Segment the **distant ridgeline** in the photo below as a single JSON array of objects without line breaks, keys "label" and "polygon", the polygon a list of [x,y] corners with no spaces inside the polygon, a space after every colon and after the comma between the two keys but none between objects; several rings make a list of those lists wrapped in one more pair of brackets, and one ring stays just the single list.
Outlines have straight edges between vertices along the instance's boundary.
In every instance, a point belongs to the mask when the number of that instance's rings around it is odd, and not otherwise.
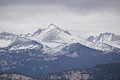
[{"label": "distant ridgeline", "polygon": [[23,75],[16,73],[18,74],[0,74],[0,80],[119,80],[120,78],[120,63],[108,63],[110,64],[105,64],[101,65],[101,64],[94,66],[94,67],[81,70],[78,69],[74,70],[66,70],[62,72],[54,72],[56,73],[52,72],[50,73],[37,75],[33,77],[34,76],[30,77],[26,76],[22,74]]}]

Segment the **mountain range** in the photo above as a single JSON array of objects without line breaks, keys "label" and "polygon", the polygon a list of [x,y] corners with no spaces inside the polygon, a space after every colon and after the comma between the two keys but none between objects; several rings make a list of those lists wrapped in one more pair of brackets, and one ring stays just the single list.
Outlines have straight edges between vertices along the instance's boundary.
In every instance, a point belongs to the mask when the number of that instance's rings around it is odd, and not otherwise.
[{"label": "mountain range", "polygon": [[4,32],[0,33],[0,72],[4,73],[11,72],[18,72],[23,73],[29,75],[34,75],[42,73],[54,72],[59,71],[66,70],[70,69],[83,68],[96,65],[97,64],[109,63],[116,62],[120,62],[120,36],[113,33],[102,33],[98,36],[91,36],[86,39],[84,39],[81,37],[73,35],[67,31],[61,29],[57,26],[54,24],[50,24],[47,29],[39,29],[32,34],[25,34],[17,35],[12,33]]}]

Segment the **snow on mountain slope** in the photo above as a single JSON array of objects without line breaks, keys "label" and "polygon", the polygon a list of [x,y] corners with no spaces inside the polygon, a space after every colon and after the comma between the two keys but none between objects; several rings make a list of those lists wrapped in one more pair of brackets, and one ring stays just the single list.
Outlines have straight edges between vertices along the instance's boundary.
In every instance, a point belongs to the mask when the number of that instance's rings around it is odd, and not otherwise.
[{"label": "snow on mountain slope", "polygon": [[43,47],[41,46],[43,45],[35,41],[25,38],[20,37],[16,37],[13,41],[9,46],[10,50],[14,50],[23,49],[28,49],[39,48]]},{"label": "snow on mountain slope", "polygon": [[92,45],[97,47],[95,49],[101,50],[104,51],[111,51],[115,49],[116,48],[108,44],[99,42],[97,42]]},{"label": "snow on mountain slope", "polygon": [[[36,40],[39,42],[53,43],[66,43],[70,42],[68,43],[72,42],[76,42],[78,39],[78,37],[74,37],[69,33],[68,32],[61,29],[55,25],[54,24],[50,24],[48,28],[39,32],[39,30],[34,33],[38,34],[40,35],[33,35],[31,38],[31,39]],[[36,33],[37,32],[39,33]]]},{"label": "snow on mountain slope", "polygon": [[[113,50],[114,47],[110,46],[109,44],[101,43],[98,41],[102,41],[119,39],[119,36],[117,35],[105,33],[105,37],[102,33],[98,38],[97,40],[96,37],[92,37],[92,36],[86,40],[78,36],[75,36],[66,31],[65,31],[61,29],[55,25],[54,24],[50,24],[48,28],[46,29],[39,29],[35,32],[32,34],[21,34],[20,36],[12,34],[13,33],[8,33],[6,32],[0,33],[0,47],[6,47],[10,45],[11,47],[10,43],[11,44],[15,44],[14,43],[16,44],[12,47],[11,48],[11,50],[22,49],[29,49],[27,48],[31,49],[40,46],[37,44],[29,43],[29,44],[27,43],[31,41],[34,42],[43,43],[41,44],[46,45],[54,49],[55,47],[66,44],[67,42],[67,44],[74,43],[79,43],[86,46],[90,48],[106,51],[110,51]],[[115,39],[111,38],[111,35],[115,37]],[[107,39],[105,38],[107,35]],[[97,41],[99,42],[96,42]],[[2,44],[3,43],[5,44]]]},{"label": "snow on mountain slope", "polygon": [[0,33],[0,39],[11,40],[13,40],[16,35],[12,33],[5,32],[1,32],[3,33]]},{"label": "snow on mountain slope", "polygon": [[93,36],[88,37],[87,40],[91,41],[92,42],[102,42],[115,41],[120,40],[120,36],[113,33],[101,33],[100,35],[95,37]]},{"label": "snow on mountain slope", "polygon": [[[30,37],[27,38],[40,42],[50,45],[48,44],[54,44],[58,46],[59,44],[62,45],[60,44],[71,43],[79,42],[83,43],[87,43],[85,40],[80,37],[71,35],[70,33],[61,29],[55,25],[54,24],[50,24],[48,28],[43,30],[42,29],[42,33],[40,29],[36,31],[35,33],[40,35],[34,35]],[[39,31],[40,30],[40,33]]]},{"label": "snow on mountain slope", "polygon": [[[116,48],[107,44],[103,43],[92,44],[89,46],[84,45],[80,43],[70,43],[66,44],[56,47],[55,50],[58,51],[57,53],[61,52],[63,54],[59,54],[62,55],[67,53],[67,56],[73,57],[77,57],[79,51],[82,51],[80,50],[85,51],[83,50],[87,51],[87,49],[85,48],[87,48],[99,51],[103,51],[103,54],[105,54],[104,51],[106,52],[107,51],[108,52],[115,51]],[[72,51],[73,49],[74,51],[75,52]],[[58,53],[57,55],[59,55]],[[81,45],[81,46],[80,47],[80,45]],[[91,47],[90,48],[90,46],[91,46]],[[92,48],[92,46],[93,46],[93,47]],[[120,51],[120,50],[119,49],[119,51]]]},{"label": "snow on mountain slope", "polygon": [[19,37],[28,37],[32,35],[29,33],[25,34],[20,34]]},{"label": "snow on mountain slope", "polygon": [[77,43],[77,42],[82,44],[91,48],[105,51],[109,51],[112,50],[109,45],[107,45],[103,43],[97,43],[97,44],[86,40],[78,36],[75,36],[66,31],[65,31],[61,29],[55,25],[54,24],[50,24],[48,28],[46,29],[38,29],[32,36],[26,37],[28,38],[36,41],[46,45],[50,47],[53,47],[54,48],[58,46],[63,45],[67,43]]},{"label": "snow on mountain slope", "polygon": [[[74,36],[72,35],[68,32],[61,29],[55,25],[54,24],[50,24],[48,28],[46,29],[40,29],[35,32],[31,37],[27,37],[27,38],[40,42],[44,44],[48,44],[48,46],[52,47],[56,47],[62,44],[67,43],[72,43],[80,41],[80,37]],[[51,44],[53,45],[50,45]]]},{"label": "snow on mountain slope", "polygon": [[107,44],[115,47],[120,48],[120,35],[117,35],[113,33],[101,33],[100,35],[95,37],[93,36],[88,37],[87,40],[91,42],[93,42],[97,44]]},{"label": "snow on mountain slope", "polygon": [[0,39],[0,47],[2,48],[3,47],[7,47],[11,42],[11,40],[6,40],[2,39],[1,41]]},{"label": "snow on mountain slope", "polygon": [[96,41],[96,37],[92,36],[89,36],[86,40],[90,41],[91,42],[95,42]]},{"label": "snow on mountain slope", "polygon": [[[28,34],[27,34],[23,36],[22,35],[20,36],[16,35],[12,33],[5,32],[1,32],[3,33],[0,33],[0,45],[1,49],[3,47],[9,47],[10,50],[14,50],[23,49],[27,49],[40,48],[42,44],[33,40],[31,40],[24,37],[29,35],[30,36],[32,35]],[[22,37],[21,38],[21,36],[22,36]]]},{"label": "snow on mountain slope", "polygon": [[34,35],[38,35],[42,33],[45,29],[37,29],[39,30],[35,31],[33,35],[36,36]]},{"label": "snow on mountain slope", "polygon": [[1,34],[0,32],[0,47],[7,47],[12,41],[16,36],[15,34],[6,32],[2,32]]},{"label": "snow on mountain slope", "polygon": [[106,42],[105,43],[115,47],[120,48],[120,40],[116,41],[112,41]]}]

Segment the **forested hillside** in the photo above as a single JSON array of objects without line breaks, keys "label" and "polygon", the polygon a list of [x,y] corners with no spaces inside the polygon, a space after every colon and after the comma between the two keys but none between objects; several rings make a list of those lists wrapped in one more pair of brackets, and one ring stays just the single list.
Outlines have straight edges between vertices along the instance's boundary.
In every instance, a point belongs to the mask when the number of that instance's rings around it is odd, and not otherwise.
[{"label": "forested hillside", "polygon": [[11,73],[7,74],[2,74],[1,72],[0,76],[0,80],[119,80],[120,78],[120,63],[111,63],[107,64],[99,64],[93,67],[84,69],[82,70],[78,69],[72,70],[66,70],[59,72],[53,72],[44,74],[40,74],[33,77],[34,76],[29,77],[31,76],[28,77],[28,74],[26,77],[26,74],[19,74],[21,73],[14,74],[16,73],[12,74],[14,73],[9,74]]},{"label": "forested hillside", "polygon": [[41,75],[34,77],[38,80],[81,80],[79,79],[86,80],[119,80],[120,78],[120,63],[111,63],[107,64],[97,65],[95,67],[89,68],[82,70],[76,69],[78,70],[67,70],[63,72],[51,73],[42,75],[44,74],[41,74]]}]

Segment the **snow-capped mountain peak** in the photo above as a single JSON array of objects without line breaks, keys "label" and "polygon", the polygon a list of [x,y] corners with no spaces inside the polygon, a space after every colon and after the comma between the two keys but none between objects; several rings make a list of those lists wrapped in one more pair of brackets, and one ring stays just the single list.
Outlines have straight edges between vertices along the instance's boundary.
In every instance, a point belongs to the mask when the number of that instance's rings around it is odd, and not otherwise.
[{"label": "snow-capped mountain peak", "polygon": [[15,50],[24,49],[28,49],[39,48],[40,46],[40,49],[42,44],[37,42],[33,40],[28,39],[23,37],[16,37],[9,46],[8,46],[10,50]]},{"label": "snow-capped mountain peak", "polygon": [[[39,42],[50,43],[54,43],[52,42],[57,43],[62,43],[70,38],[71,34],[68,32],[61,29],[54,24],[50,24],[47,29],[39,30],[34,33],[36,33],[40,32],[40,34],[38,35],[34,35],[28,38],[31,39],[32,39]],[[69,38],[68,39],[68,37],[69,37]]]},{"label": "snow-capped mountain peak", "polygon": [[63,30],[61,29],[54,24],[52,22],[48,27],[47,29],[56,29]]},{"label": "snow-capped mountain peak", "polygon": [[72,35],[67,31],[63,30],[54,24],[52,23],[48,26],[47,30],[54,30],[61,31],[67,34]]},{"label": "snow-capped mountain peak", "polygon": [[47,30],[46,28],[44,32],[47,33],[47,32],[52,33],[57,33],[55,34],[59,33],[63,33],[66,32],[54,24],[51,23],[48,27]]},{"label": "snow-capped mountain peak", "polygon": [[120,40],[120,36],[113,33],[111,33],[105,32],[107,33],[102,33],[98,36],[95,37],[93,36],[88,37],[87,40],[93,42],[102,42],[115,41]]},{"label": "snow-capped mountain peak", "polygon": [[0,34],[0,39],[6,39],[6,40],[10,39],[15,36],[17,36],[15,34],[6,32],[5,31],[1,33]]},{"label": "snow-capped mountain peak", "polygon": [[115,33],[101,33],[96,40],[97,41],[101,42],[112,41],[120,40],[120,36],[118,35],[113,34]]},{"label": "snow-capped mountain peak", "polygon": [[66,33],[66,32],[55,25],[54,24],[50,24],[47,29],[46,29],[41,33],[41,37],[42,41],[47,42],[59,42],[59,41],[64,39],[65,37],[66,35],[66,37],[70,35]]},{"label": "snow-capped mountain peak", "polygon": [[[84,39],[78,36],[73,35],[68,32],[61,29],[57,26],[53,24],[50,24],[47,29],[45,29],[41,31],[41,29],[37,31],[36,32],[36,33],[39,32],[41,33],[38,35],[33,35],[30,37],[26,37],[28,38],[36,41],[48,46],[53,48],[59,46],[59,45],[63,45],[67,43],[76,43],[77,42],[89,47],[92,48],[100,50],[104,50],[104,51],[108,50],[112,50],[108,48],[110,47],[106,48],[108,47],[105,47],[109,45],[102,44],[98,43],[100,44],[96,44],[91,41],[91,42]],[[95,37],[91,37],[91,38],[93,41]]]},{"label": "snow-capped mountain peak", "polygon": [[1,34],[0,32],[0,34],[8,36],[10,35],[14,35],[15,34],[11,33],[3,31]]},{"label": "snow-capped mountain peak", "polygon": [[87,38],[88,41],[93,42],[97,44],[99,44],[103,43],[104,45],[104,43],[115,47],[120,48],[120,35],[117,35],[113,33],[111,33],[105,32],[107,33],[102,33],[98,36],[94,37],[95,36],[91,36]]},{"label": "snow-capped mountain peak", "polygon": [[13,40],[17,35],[13,34],[14,33],[3,32],[1,33],[0,34],[0,47],[7,47]]}]

